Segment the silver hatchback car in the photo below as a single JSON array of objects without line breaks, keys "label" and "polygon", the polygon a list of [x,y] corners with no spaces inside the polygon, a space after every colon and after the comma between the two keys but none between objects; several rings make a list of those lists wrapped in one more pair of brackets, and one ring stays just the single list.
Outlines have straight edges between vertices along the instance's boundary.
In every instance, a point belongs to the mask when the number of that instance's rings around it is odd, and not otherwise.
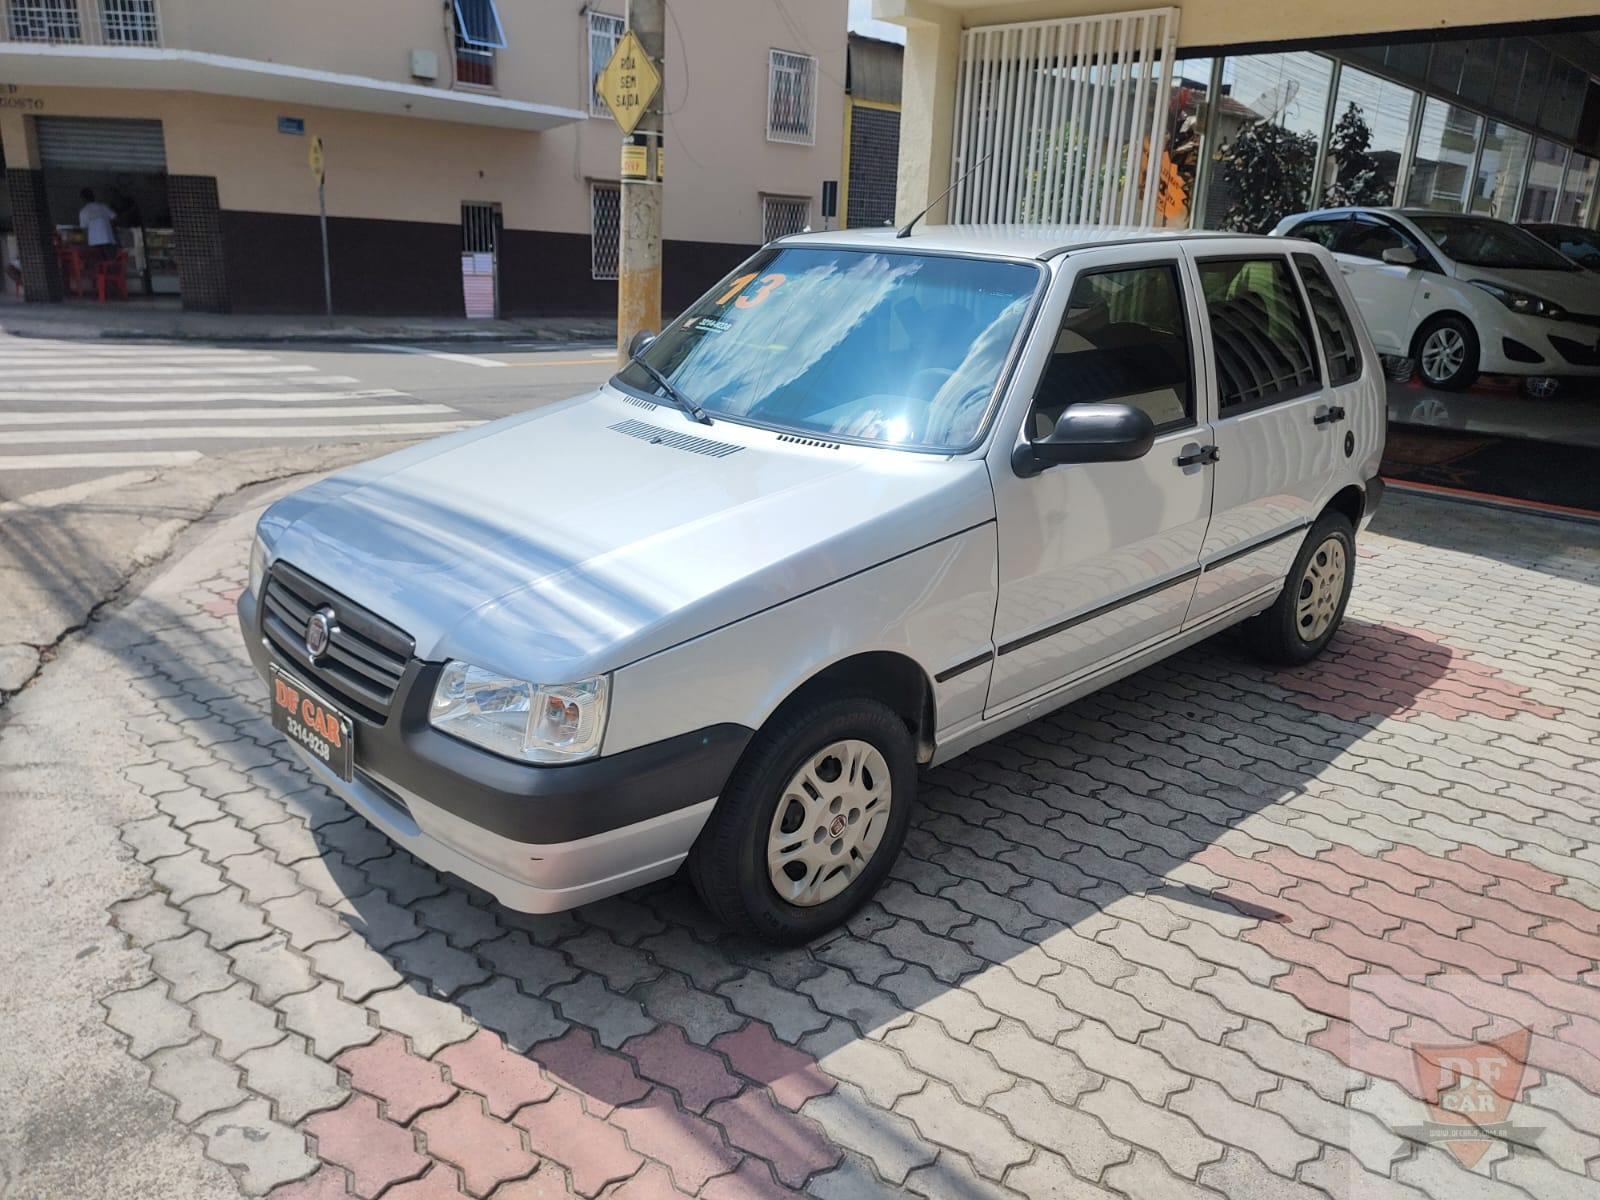
[{"label": "silver hatchback car", "polygon": [[239,620],[281,728],[318,779],[412,853],[527,912],[559,911],[687,869],[705,901],[728,925],[776,942],[804,940],[844,920],[883,880],[906,834],[921,764],[938,763],[1227,627],[1248,621],[1253,643],[1274,662],[1304,663],[1328,645],[1351,593],[1355,535],[1378,503],[1385,423],[1382,372],[1334,261],[1321,247],[1274,238],[1131,230],[932,227],[902,238],[889,231],[804,235],[770,243],[646,345],[604,388],[340,472],[272,505],[260,520]]}]

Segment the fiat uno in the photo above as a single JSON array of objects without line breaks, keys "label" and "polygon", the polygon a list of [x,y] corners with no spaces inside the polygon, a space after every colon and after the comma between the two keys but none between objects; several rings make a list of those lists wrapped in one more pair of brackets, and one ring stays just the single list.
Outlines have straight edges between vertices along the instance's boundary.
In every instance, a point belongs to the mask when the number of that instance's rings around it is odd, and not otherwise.
[{"label": "fiat uno", "polygon": [[1321,246],[1278,238],[1139,230],[939,227],[793,236],[768,244],[655,338],[636,338],[627,365],[595,391],[344,470],[272,505],[260,519],[238,615],[273,716],[313,775],[407,850],[525,912],[559,911],[686,870],[706,903],[728,926],[775,942],[803,941],[845,920],[881,883],[906,837],[922,766],[939,763],[1235,624],[1272,663],[1306,663],[1334,637],[1351,591],[1356,535],[1378,503],[1385,420],[1382,370],[1333,259]]}]

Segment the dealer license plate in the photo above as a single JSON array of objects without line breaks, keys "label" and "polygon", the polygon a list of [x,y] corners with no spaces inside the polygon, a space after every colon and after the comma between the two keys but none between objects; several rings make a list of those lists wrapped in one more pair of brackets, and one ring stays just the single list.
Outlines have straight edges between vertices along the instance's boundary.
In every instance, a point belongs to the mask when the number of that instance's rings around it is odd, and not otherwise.
[{"label": "dealer license plate", "polygon": [[349,718],[302,683],[274,665],[269,665],[271,678],[271,722],[273,727],[292,739],[341,778],[348,781],[353,776],[353,727]]}]

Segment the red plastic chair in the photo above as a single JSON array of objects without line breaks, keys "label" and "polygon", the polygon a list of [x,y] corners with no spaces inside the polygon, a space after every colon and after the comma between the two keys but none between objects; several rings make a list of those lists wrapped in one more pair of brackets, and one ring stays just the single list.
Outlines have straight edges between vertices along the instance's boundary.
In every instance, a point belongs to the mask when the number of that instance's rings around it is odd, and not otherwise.
[{"label": "red plastic chair", "polygon": [[97,265],[95,275],[96,287],[99,303],[106,303],[109,291],[114,291],[122,301],[128,299],[127,269],[129,258],[127,250],[119,250],[111,260],[101,262]]}]

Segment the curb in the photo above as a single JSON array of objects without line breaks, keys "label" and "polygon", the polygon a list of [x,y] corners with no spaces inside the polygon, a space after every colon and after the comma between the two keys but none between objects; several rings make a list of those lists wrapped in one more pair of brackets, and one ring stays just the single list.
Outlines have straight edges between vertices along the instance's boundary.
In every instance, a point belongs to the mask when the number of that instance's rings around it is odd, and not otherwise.
[{"label": "curb", "polygon": [[61,328],[46,324],[16,326],[0,320],[0,333],[21,338],[46,338],[65,341],[138,342],[201,342],[211,344],[286,344],[415,343],[493,345],[519,341],[541,342],[556,346],[578,343],[614,344],[615,330],[600,325],[558,331],[537,327],[518,330],[474,331],[413,329],[409,330],[365,330],[354,327],[282,332],[219,331],[91,329],[80,326]]}]

